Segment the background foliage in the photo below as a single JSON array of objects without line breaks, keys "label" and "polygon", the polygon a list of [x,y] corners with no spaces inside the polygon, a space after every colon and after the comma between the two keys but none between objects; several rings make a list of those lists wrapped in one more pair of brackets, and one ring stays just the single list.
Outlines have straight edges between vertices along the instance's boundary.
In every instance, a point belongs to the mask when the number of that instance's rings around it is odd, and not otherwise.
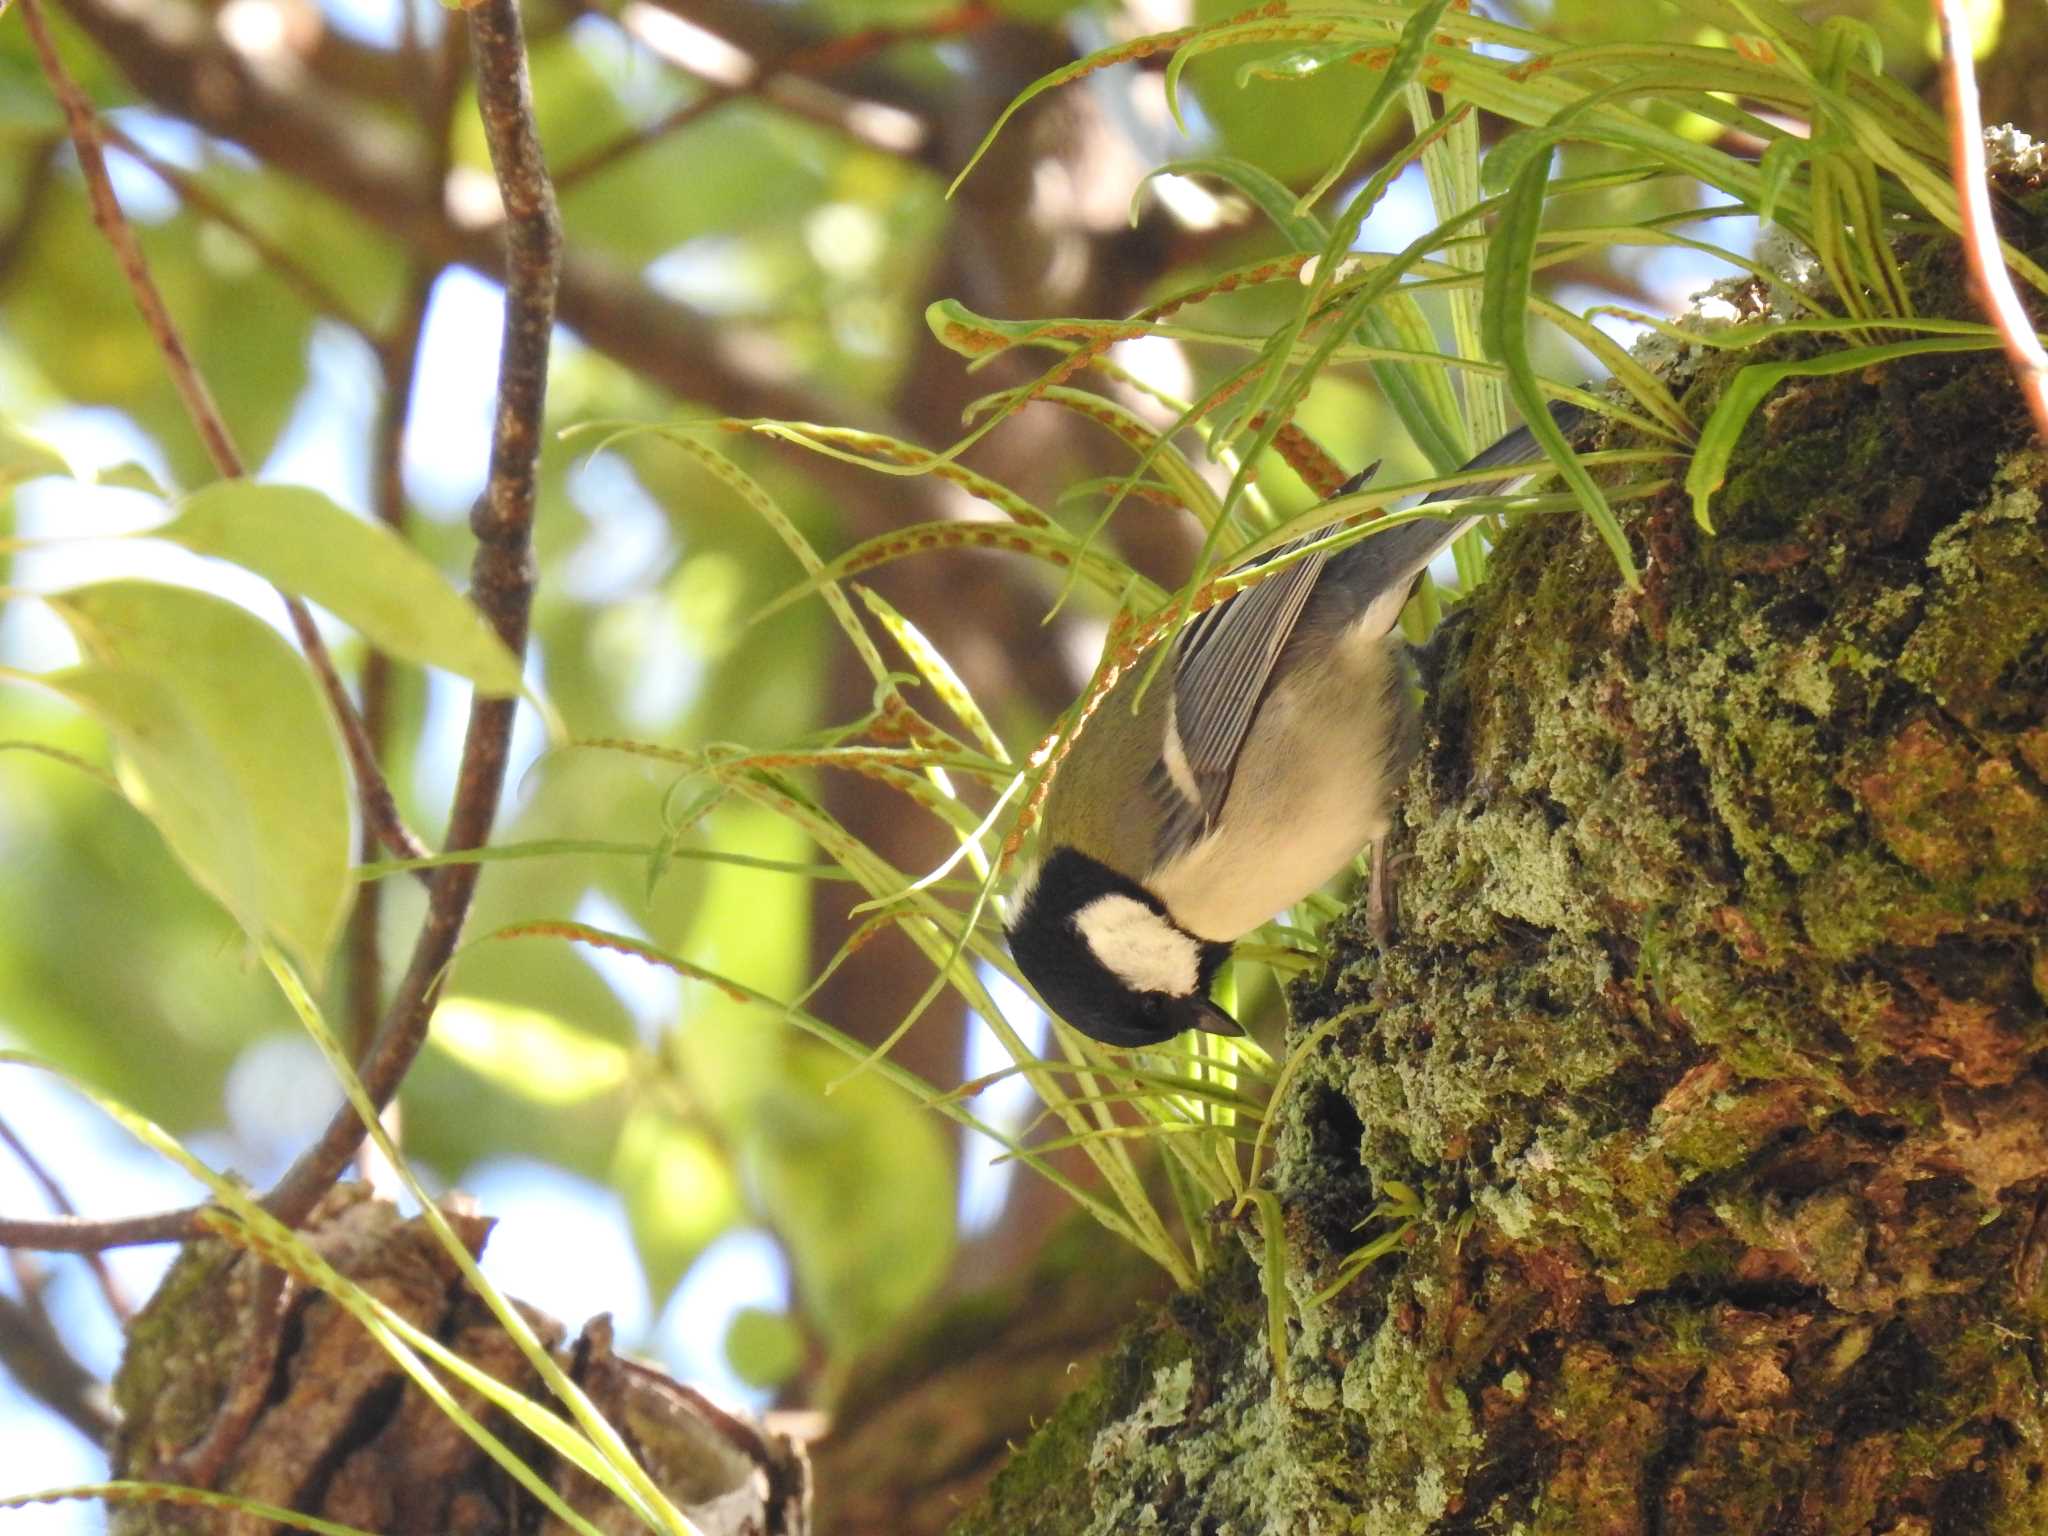
[{"label": "background foliage", "polygon": [[[1286,249],[1273,227],[1215,181],[1139,182],[1166,160],[1229,156],[1303,190],[1351,145],[1360,87],[1337,69],[1303,82],[1243,76],[1245,54],[1196,59],[1182,81],[1189,139],[1169,119],[1161,60],[1124,65],[1039,99],[949,201],[945,190],[1009,99],[1086,50],[1235,7],[745,3],[735,0],[544,1],[528,7],[537,105],[569,239],[550,423],[768,416],[865,428],[936,448],[954,440],[969,401],[1032,375],[1006,358],[973,376],[924,323],[937,299],[989,317],[1113,316]],[[568,1313],[620,1309],[624,1341],[797,1402],[828,1395],[858,1357],[944,1294],[1013,1271],[1063,1207],[1047,1183],[991,1180],[980,1144],[759,1006],[606,951],[530,939],[465,952],[404,1099],[404,1146],[432,1179],[477,1190],[504,1225],[491,1253],[509,1290]],[[199,365],[262,480],[312,485],[349,510],[389,518],[453,582],[467,564],[466,507],[483,481],[497,310],[475,208],[487,174],[458,35],[436,7],[355,0],[179,0],[154,9],[156,30],[85,0],[59,10],[66,59],[117,129],[117,184]],[[259,1186],[271,1180],[338,1102],[322,1066],[225,909],[171,858],[158,831],[93,776],[46,754],[0,751],[0,1034],[150,1117]],[[794,744],[867,714],[874,684],[815,601],[747,622],[802,575],[777,533],[670,439],[555,439],[546,448],[531,682],[576,736],[681,746]],[[0,555],[0,583],[28,593],[134,573],[192,584],[277,624],[267,587],[198,553],[125,537],[213,476],[92,222],[60,119],[18,27],[0,24],[0,415],[17,428],[0,453],[0,531],[34,541]],[[706,803],[672,764],[645,755],[554,746],[529,714],[496,840],[546,854],[491,863],[470,928],[572,920],[639,937],[781,1000],[799,997],[861,927],[843,882],[810,877],[819,851],[787,821],[736,796]],[[1083,591],[1044,622],[1058,585],[1028,561],[961,552],[892,564],[872,584],[949,658],[1013,751],[1025,751],[1087,679],[1112,605]],[[882,477],[754,437],[717,442],[827,555],[911,523],[963,513],[942,482]],[[967,462],[1086,529],[1130,452],[1087,416],[1037,405],[979,443]],[[449,791],[463,690],[440,657],[380,682],[387,766],[407,820],[434,843]],[[9,1073],[0,1112],[94,1214],[180,1197],[153,1166],[117,1157],[68,1102]],[[887,932],[832,969],[805,1005],[858,1042],[877,1043],[909,1012],[931,972]],[[1609,300],[1664,314],[1715,268],[1666,251],[1583,252],[1546,270],[1544,288],[1573,310]],[[1386,454],[1389,478],[1426,473],[1362,368],[1329,375],[1295,418],[1344,467]],[[341,943],[322,994],[333,1019],[365,1017],[420,915],[418,890],[394,875]],[[952,839],[888,784],[797,772],[830,814],[907,872],[934,868]],[[1490,10],[1580,42],[1718,40],[1672,10],[1559,2]],[[943,1088],[1001,1062],[948,993],[895,1048],[894,1060]],[[48,689],[0,688],[0,738],[106,761],[106,729]],[[1116,557],[1171,589],[1190,569],[1200,531],[1141,500],[1115,526]],[[1987,116],[2011,118],[2045,33],[2038,6],[2001,22],[1988,8]],[[0,665],[46,672],[73,659],[62,609],[15,596],[0,609]],[[1893,76],[1919,86],[1931,38],[1922,4],[1862,4]],[[1416,175],[1399,181],[1358,243],[1393,250],[1436,222]],[[51,1295],[83,1355],[105,1369],[113,1337],[68,1260]],[[1186,394],[1202,355],[1154,341],[1116,355],[1155,386]],[[1604,191],[1616,225],[1680,209],[1668,182]],[[1249,334],[1281,326],[1291,297],[1244,294],[1232,317]],[[1266,483],[1281,512],[1307,507],[1312,492],[1276,461]],[[1573,382],[1603,370],[1554,341],[1540,371]],[[1011,1083],[976,1102],[995,1121],[1028,1115]],[[357,631],[329,633],[351,676],[370,669]],[[27,1182],[0,1184],[9,1212],[41,1199]],[[97,486],[49,476],[52,448]],[[1672,112],[1669,126],[1711,140],[1715,125]],[[1731,220],[1718,242],[1745,250],[1755,231]],[[132,1255],[123,1278],[143,1289],[152,1260]],[[1598,153],[1573,149],[1566,171],[1600,170]],[[269,720],[282,748],[307,733]]]}]

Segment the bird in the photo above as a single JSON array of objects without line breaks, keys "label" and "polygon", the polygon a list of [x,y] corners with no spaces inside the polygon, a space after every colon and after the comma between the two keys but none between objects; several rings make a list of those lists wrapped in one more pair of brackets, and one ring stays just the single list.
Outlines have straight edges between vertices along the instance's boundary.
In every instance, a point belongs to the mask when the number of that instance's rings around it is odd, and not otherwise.
[{"label": "bird", "polygon": [[[1398,523],[1334,552],[1317,552],[1202,612],[1178,632],[1167,664],[1140,694],[1148,666],[1129,667],[1073,737],[1042,802],[1035,855],[1021,867],[1006,905],[1008,942],[1017,967],[1047,1005],[1073,1027],[1108,1046],[1155,1047],[1191,1028],[1231,1036],[1243,1030],[1208,994],[1235,941],[1319,887],[1391,826],[1393,797],[1420,747],[1419,720],[1397,621],[1422,570],[1479,519],[1464,512]],[[1461,467],[1465,473],[1541,458],[1527,425],[1511,431]],[[1502,480],[1434,492],[1424,502],[1495,494],[1542,471],[1527,467]],[[1566,431],[1585,413],[1576,405],[1552,401],[1551,417]],[[1263,557],[1271,561],[1336,530],[1332,523]],[[1371,467],[1348,481],[1337,496],[1357,490]]]}]

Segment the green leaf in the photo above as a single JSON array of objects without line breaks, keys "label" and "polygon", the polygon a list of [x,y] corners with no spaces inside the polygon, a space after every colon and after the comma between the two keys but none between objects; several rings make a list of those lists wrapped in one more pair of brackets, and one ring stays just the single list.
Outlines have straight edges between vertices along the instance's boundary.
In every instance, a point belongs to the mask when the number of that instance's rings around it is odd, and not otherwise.
[{"label": "green leaf", "polygon": [[911,1098],[872,1072],[844,1077],[828,1099],[819,1096],[843,1066],[817,1049],[803,1049],[787,1060],[785,1087],[754,1106],[758,1187],[772,1224],[789,1246],[799,1290],[830,1344],[841,1350],[857,1348],[902,1320],[942,1280],[951,1257],[955,1201],[952,1140]]},{"label": "green leaf", "polygon": [[1328,235],[1319,220],[1311,213],[1297,212],[1297,194],[1261,167],[1233,157],[1219,155],[1176,159],[1147,172],[1133,193],[1133,210],[1135,215],[1140,193],[1154,178],[1162,176],[1210,177],[1224,181],[1249,200],[1274,224],[1296,251],[1320,252]]},{"label": "green leaf", "polygon": [[522,688],[521,664],[472,604],[454,590],[428,559],[382,524],[354,516],[321,492],[309,488],[235,480],[218,482],[184,499],[172,521],[148,533],[201,554],[222,557],[330,610],[391,656],[463,675],[487,693],[514,697]]},{"label": "green leaf", "polygon": [[724,1345],[727,1359],[743,1381],[760,1388],[773,1388],[792,1378],[804,1363],[805,1345],[800,1328],[785,1314],[756,1307],[743,1307],[736,1312],[728,1326]]},{"label": "green leaf", "polygon": [[101,469],[93,477],[93,483],[101,487],[130,490],[168,500],[168,494],[150,469],[136,460],[129,459]]},{"label": "green leaf", "polygon": [[621,1128],[611,1176],[625,1198],[631,1227],[652,1294],[658,1301],[667,1295],[706,1246],[741,1217],[742,1207],[732,1168],[710,1133],[652,1105],[636,1109]]},{"label": "green leaf", "polygon": [[444,998],[435,1013],[429,1047],[455,1059],[473,1073],[536,1105],[556,1106],[572,1104],[621,1087],[627,1082],[632,1061],[624,1047],[573,1027],[553,1014],[476,997]]},{"label": "green leaf", "polygon": [[2000,345],[1997,337],[1987,336],[1938,336],[1831,352],[1814,358],[1780,363],[1748,365],[1734,375],[1701,433],[1686,475],[1685,488],[1693,502],[1696,522],[1706,531],[1714,532],[1709,513],[1710,496],[1723,484],[1729,460],[1749,418],[1771,391],[1786,378],[1822,376],[1853,372],[1909,356],[1931,353],[1985,350]]},{"label": "green leaf", "polygon": [[352,814],[338,744],[318,688],[297,654],[267,625],[233,603],[185,588],[128,579],[75,589],[46,600],[74,633],[87,660],[83,665],[35,679],[79,705],[106,726],[117,748],[117,775],[127,797],[151,820],[187,871],[253,935],[273,935],[316,973],[322,969],[351,897]]},{"label": "green leaf", "polygon": [[56,449],[11,421],[0,420],[0,495],[5,495],[23,482],[45,476],[73,476],[72,468]]},{"label": "green leaf", "polygon": [[1568,448],[1539,389],[1530,356],[1527,317],[1531,301],[1533,252],[1542,216],[1551,156],[1551,141],[1544,138],[1542,153],[1531,156],[1517,173],[1501,205],[1500,225],[1491,246],[1485,277],[1481,326],[1486,352],[1507,367],[1509,389],[1533,436],[1555,463],[1615,559],[1623,579],[1632,591],[1640,588],[1640,579],[1627,538],[1605,497]]},{"label": "green leaf", "polygon": [[1390,61],[1385,66],[1355,126],[1346,149],[1331,160],[1329,167],[1295,205],[1304,212],[1317,202],[1340,180],[1352,163],[1368,149],[1388,108],[1418,73],[1444,12],[1449,8],[1450,0],[1422,0],[1405,24]]}]

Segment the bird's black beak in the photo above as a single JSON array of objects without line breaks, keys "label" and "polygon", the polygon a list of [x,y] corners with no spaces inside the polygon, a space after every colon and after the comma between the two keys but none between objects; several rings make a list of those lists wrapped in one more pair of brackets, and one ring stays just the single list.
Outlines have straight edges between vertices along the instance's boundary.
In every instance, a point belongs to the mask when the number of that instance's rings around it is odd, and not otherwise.
[{"label": "bird's black beak", "polygon": [[1186,1026],[1222,1036],[1242,1037],[1245,1031],[1234,1018],[1206,997],[1196,997],[1188,1000]]}]

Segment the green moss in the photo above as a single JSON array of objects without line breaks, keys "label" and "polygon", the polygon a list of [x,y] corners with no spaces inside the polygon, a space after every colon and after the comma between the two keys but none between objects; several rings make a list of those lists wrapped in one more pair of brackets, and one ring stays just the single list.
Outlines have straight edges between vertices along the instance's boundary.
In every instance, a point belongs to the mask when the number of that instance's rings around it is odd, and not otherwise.
[{"label": "green moss", "polygon": [[239,1289],[222,1281],[241,1255],[226,1243],[209,1237],[184,1247],[154,1294],[130,1325],[121,1367],[113,1383],[114,1399],[123,1416],[112,1458],[115,1475],[139,1476],[189,1446],[207,1429],[240,1361],[242,1326]]},{"label": "green moss", "polygon": [[[1645,590],[1625,591],[1605,550],[1562,518],[1512,527],[1455,635],[1391,850],[1400,871],[1398,940],[1382,954],[1355,919],[1332,927],[1328,971],[1294,993],[1315,1020],[1352,1010],[1283,1110],[1274,1187],[1289,1208],[1288,1290],[1303,1299],[1336,1270],[1379,1181],[1397,1178],[1428,1192],[1409,1247],[1296,1321],[1291,1395],[1275,1394],[1250,1292],[1220,1310],[1234,1343],[1090,1397],[1089,1428],[1059,1441],[1091,1482],[1085,1514],[979,1530],[1306,1530],[1470,1536],[1482,1531],[2015,1531],[2048,1528],[2048,1422],[2035,1343],[2048,1303],[2012,1284],[2048,1167],[2040,1052],[2048,1037],[2048,730],[2048,541],[2037,492],[2048,480],[2000,358],[1983,354],[1786,383],[1748,425],[1706,537],[1676,495],[1630,509]],[[1687,409],[1703,420],[1736,367],[1834,344],[1790,336],[1755,352],[1688,356]],[[1952,250],[1930,241],[1906,258],[1930,294],[1961,294]]]}]

